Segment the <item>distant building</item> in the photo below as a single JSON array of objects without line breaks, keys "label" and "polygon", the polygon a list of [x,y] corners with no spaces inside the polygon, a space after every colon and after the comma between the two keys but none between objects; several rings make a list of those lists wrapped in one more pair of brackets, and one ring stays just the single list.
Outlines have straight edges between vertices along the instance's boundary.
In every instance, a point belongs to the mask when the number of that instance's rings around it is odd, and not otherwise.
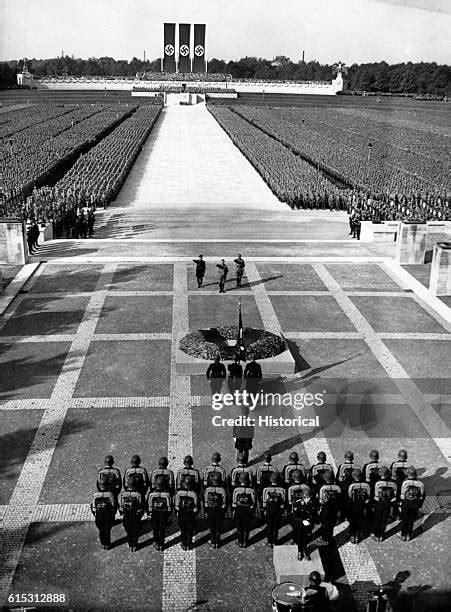
[{"label": "distant building", "polygon": [[18,87],[34,89],[36,87],[33,74],[30,71],[27,59],[25,57],[22,61],[18,62],[17,83]]},{"label": "distant building", "polygon": [[271,66],[274,67],[280,67],[285,65],[290,62],[289,58],[288,58],[284,56],[276,56],[271,63]]}]

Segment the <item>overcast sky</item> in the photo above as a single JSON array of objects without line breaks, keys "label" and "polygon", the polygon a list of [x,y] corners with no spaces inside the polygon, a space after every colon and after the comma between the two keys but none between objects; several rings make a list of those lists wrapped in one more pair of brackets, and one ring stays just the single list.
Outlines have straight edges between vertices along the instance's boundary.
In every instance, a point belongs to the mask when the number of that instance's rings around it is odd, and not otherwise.
[{"label": "overcast sky", "polygon": [[237,59],[248,54],[269,58],[282,54],[298,62],[304,48],[306,61],[313,59],[330,64],[340,59],[348,63],[385,60],[390,63],[405,61],[433,61],[451,64],[451,0],[137,0],[0,0],[0,60],[24,57],[51,58],[63,53],[85,58],[107,55],[120,59],[142,58],[144,49],[149,60],[162,55],[162,23],[167,22],[207,23],[206,58]]}]

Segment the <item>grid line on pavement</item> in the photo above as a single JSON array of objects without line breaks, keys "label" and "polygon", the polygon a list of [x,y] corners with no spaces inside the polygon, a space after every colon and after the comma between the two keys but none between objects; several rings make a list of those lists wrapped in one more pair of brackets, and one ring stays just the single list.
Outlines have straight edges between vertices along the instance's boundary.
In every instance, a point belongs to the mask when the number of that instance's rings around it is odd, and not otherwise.
[{"label": "grid line on pavement", "polygon": [[4,569],[0,580],[0,600],[5,601],[21,555],[25,540],[58,439],[85,357],[107,293],[103,288],[107,283],[111,282],[116,266],[109,263],[100,274],[94,291],[87,305],[76,336],[74,338],[52,393],[49,404],[44,412],[3,518],[0,536],[0,566]]},{"label": "grid line on pavement", "polygon": [[[172,347],[171,354],[170,395],[170,405],[168,429],[168,456],[172,469],[177,469],[182,466],[184,457],[188,454],[192,455],[192,422],[190,406],[190,377],[178,375],[176,369],[176,357],[179,341],[188,332],[188,309],[187,276],[186,265],[182,263],[176,263],[174,267],[173,282],[173,289]],[[164,551],[163,574],[162,610],[167,611],[188,609],[196,604],[197,596],[196,554],[194,550],[185,551],[179,546],[172,546]]]},{"label": "grid line on pavement", "polygon": [[365,341],[372,352],[400,392],[403,398],[403,404],[409,405],[440,451],[447,461],[449,461],[451,442],[447,436],[448,429],[446,425],[431,405],[425,401],[424,397],[413,380],[412,381],[406,371],[394,356],[363,315],[344,292],[338,283],[322,264],[315,264],[313,267],[323,282],[330,289],[341,308],[357,330],[362,334]]},{"label": "grid line on pavement", "polygon": [[[366,545],[363,541],[358,547],[339,546],[338,550],[348,581],[353,588],[353,596],[357,609],[364,611],[364,599],[367,595],[367,589],[365,585],[369,582],[376,584],[381,584],[381,580],[374,561]],[[321,451],[325,452],[336,474],[337,468],[330,447],[321,427],[313,431],[313,435],[302,436],[302,442],[310,464],[314,465],[317,460],[317,454]],[[265,327],[274,333],[281,328],[279,321],[273,307],[269,308],[270,301],[264,284],[257,284],[253,286],[256,304]],[[300,384],[299,392],[305,392],[302,378],[298,373],[285,378],[290,381],[295,380]],[[252,280],[259,281],[260,277],[256,266],[253,263],[250,267],[250,273]],[[313,407],[306,407],[304,416],[314,416]],[[305,433],[299,427],[300,434]],[[297,416],[296,412],[293,407],[293,413]]]}]

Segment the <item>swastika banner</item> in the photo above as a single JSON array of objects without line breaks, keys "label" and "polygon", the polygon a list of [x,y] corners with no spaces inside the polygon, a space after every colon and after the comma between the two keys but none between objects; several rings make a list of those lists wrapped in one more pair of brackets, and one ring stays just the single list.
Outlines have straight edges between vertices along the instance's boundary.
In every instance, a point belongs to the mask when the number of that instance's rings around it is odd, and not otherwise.
[{"label": "swastika banner", "polygon": [[190,36],[191,24],[179,24],[179,64],[178,68],[179,72],[191,72],[190,44]]},{"label": "swastika banner", "polygon": [[176,59],[175,36],[175,31],[176,27],[175,23],[164,23],[164,38],[163,61],[163,72],[175,72],[176,68]]},{"label": "swastika banner", "polygon": [[205,24],[194,24],[194,43],[193,66],[193,72],[200,73],[206,72],[205,47],[205,34],[206,28]]}]

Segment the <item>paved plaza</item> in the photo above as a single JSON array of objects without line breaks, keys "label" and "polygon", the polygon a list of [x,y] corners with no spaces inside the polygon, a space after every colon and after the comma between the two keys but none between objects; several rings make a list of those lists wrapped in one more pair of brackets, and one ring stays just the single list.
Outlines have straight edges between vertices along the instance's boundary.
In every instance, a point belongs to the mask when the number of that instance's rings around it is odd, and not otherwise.
[{"label": "paved plaza", "polygon": [[[31,262],[33,272],[0,317],[0,411],[2,415],[0,513],[3,529],[0,556],[2,598],[11,593],[64,592],[75,609],[168,610],[270,610],[270,591],[276,583],[273,551],[265,546],[264,525],[255,520],[248,550],[237,548],[231,518],[226,518],[224,544],[218,551],[208,548],[207,522],[199,518],[194,550],[183,552],[176,524],[171,524],[166,551],[155,552],[148,522],[144,522],[138,553],[130,554],[120,521],[113,529],[113,550],[102,551],[89,507],[97,472],[106,454],[114,454],[116,465],[124,470],[135,452],[149,470],[156,467],[159,456],[168,455],[171,469],[181,468],[185,454],[192,454],[197,468],[208,466],[213,451],[220,451],[227,472],[236,464],[232,429],[212,426],[214,414],[204,376],[180,376],[175,368],[178,342],[189,330],[236,323],[239,299],[242,304],[244,324],[285,334],[296,365],[295,375],[270,377],[284,393],[322,391],[327,399],[323,408],[304,407],[304,416],[319,416],[320,428],[256,427],[250,462],[256,469],[268,449],[281,469],[294,449],[307,467],[322,449],[335,467],[348,449],[353,450],[358,464],[366,463],[370,449],[378,448],[383,464],[394,462],[399,448],[406,448],[426,487],[427,498],[412,542],[398,540],[399,522],[390,522],[387,541],[378,544],[368,537],[358,546],[350,544],[347,521],[336,527],[336,546],[328,548],[315,538],[324,568],[342,590],[341,610],[364,610],[368,592],[404,572],[397,601],[415,611],[443,609],[448,584],[450,483],[448,474],[451,391],[449,384],[450,318],[445,303],[430,296],[421,282],[392,260],[393,245],[365,245],[349,240],[346,216],[338,213],[303,214],[278,203],[202,106],[198,117],[208,168],[201,182],[197,164],[181,166],[196,132],[184,115],[195,108],[168,109],[156,135],[152,135],[115,204],[98,215],[95,239],[84,241],[59,240],[44,244]],[[219,296],[215,263],[224,255],[229,260],[241,251],[247,262],[243,287],[236,290],[233,275],[226,284],[227,294]],[[208,267],[204,288],[197,290],[192,259],[203,249]],[[183,201],[180,188],[194,172],[193,188]],[[289,547],[290,528],[283,525],[280,546]],[[170,142],[174,143],[177,163],[169,168]],[[230,172],[236,179],[231,188],[236,197],[226,195]],[[235,220],[236,211],[250,204],[240,223]],[[237,407],[222,409],[223,416],[237,416]],[[221,207],[219,230],[214,216]]]}]

